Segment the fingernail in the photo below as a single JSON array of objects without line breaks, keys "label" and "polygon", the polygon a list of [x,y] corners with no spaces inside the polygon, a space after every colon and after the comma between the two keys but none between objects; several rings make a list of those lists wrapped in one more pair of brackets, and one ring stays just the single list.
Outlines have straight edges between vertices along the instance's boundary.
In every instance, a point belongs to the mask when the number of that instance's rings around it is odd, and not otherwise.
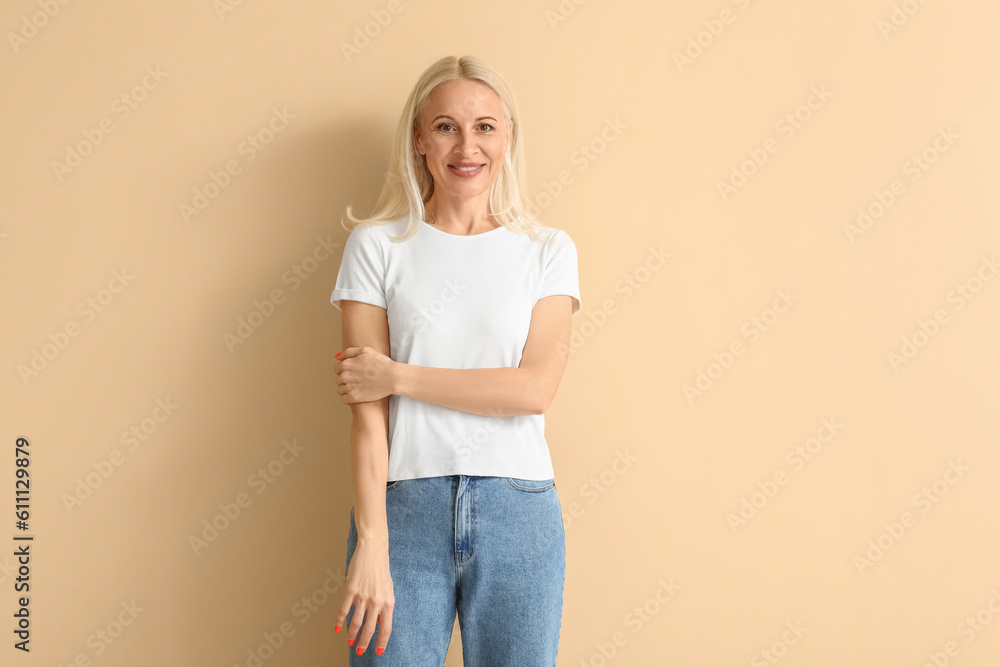
[{"label": "fingernail", "polygon": [[353,646],[355,640],[351,639],[349,639],[347,643],[348,643],[349,646]]},{"label": "fingernail", "polygon": [[359,646],[357,649],[357,655],[362,655],[365,649],[364,648]]},{"label": "fingernail", "polygon": [[339,633],[341,628],[339,627],[341,626],[335,626],[335,633]]},{"label": "fingernail", "polygon": [[379,648],[377,648],[376,651],[377,655],[381,656],[385,649],[381,647]]},{"label": "fingernail", "polygon": [[341,352],[342,353],[338,353],[334,356],[338,357],[343,353]]}]

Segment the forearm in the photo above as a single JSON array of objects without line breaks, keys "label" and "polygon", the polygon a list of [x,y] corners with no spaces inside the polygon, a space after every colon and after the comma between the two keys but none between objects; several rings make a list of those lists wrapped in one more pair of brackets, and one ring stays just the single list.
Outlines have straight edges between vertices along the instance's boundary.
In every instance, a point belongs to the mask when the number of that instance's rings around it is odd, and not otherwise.
[{"label": "forearm", "polygon": [[[386,496],[385,490],[388,472],[388,451],[386,429],[381,427],[383,410],[375,411],[372,406],[379,403],[387,411],[388,397],[376,402],[357,405],[351,429],[350,439],[351,451],[351,468],[354,493],[354,512],[359,541],[368,541],[388,547],[388,532],[385,500]],[[366,409],[369,414],[363,414]]]},{"label": "forearm", "polygon": [[509,367],[474,369],[458,369],[426,367],[395,362],[393,374],[393,394],[408,397],[460,411],[486,416],[498,417],[540,414],[538,390],[534,377],[529,369]]}]

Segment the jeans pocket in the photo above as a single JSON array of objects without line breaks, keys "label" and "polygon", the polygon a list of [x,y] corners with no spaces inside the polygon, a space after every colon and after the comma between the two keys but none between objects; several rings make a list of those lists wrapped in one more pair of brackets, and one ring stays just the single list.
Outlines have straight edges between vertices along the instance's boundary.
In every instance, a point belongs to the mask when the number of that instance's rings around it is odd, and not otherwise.
[{"label": "jeans pocket", "polygon": [[386,492],[387,492],[399,486],[404,480],[394,480],[392,481],[388,481],[386,485]]},{"label": "jeans pocket", "polygon": [[553,477],[546,480],[534,480],[510,477],[505,477],[505,479],[510,486],[519,491],[536,493],[548,491],[555,488],[555,482]]}]

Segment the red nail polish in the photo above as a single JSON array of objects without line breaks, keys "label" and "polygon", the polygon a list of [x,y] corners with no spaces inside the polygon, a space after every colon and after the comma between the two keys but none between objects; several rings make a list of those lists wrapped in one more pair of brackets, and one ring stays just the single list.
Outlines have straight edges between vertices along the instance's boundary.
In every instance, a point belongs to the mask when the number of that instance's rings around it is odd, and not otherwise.
[{"label": "red nail polish", "polygon": [[339,627],[341,626],[335,626],[335,633],[339,633],[341,628]]},{"label": "red nail polish", "polygon": [[359,646],[357,650],[357,655],[362,655],[365,649],[364,648]]},{"label": "red nail polish", "polygon": [[377,648],[376,651],[377,655],[381,656],[385,649],[380,647],[381,648]]},{"label": "red nail polish", "polygon": [[349,646],[353,646],[355,640],[351,639],[349,639],[347,643],[348,643]]},{"label": "red nail polish", "polygon": [[336,354],[335,356],[339,358],[339,357],[342,353],[343,352]]}]

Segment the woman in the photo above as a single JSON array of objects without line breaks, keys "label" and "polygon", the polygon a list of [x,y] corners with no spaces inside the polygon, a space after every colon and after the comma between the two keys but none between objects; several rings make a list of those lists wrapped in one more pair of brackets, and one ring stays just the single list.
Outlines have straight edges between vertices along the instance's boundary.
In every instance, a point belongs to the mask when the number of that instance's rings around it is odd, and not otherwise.
[{"label": "woman", "polygon": [[555,665],[561,621],[565,564],[565,535],[544,428],[544,413],[554,397],[567,360],[572,318],[580,308],[576,246],[565,232],[537,224],[524,209],[521,135],[515,100],[504,80],[476,57],[445,57],[424,72],[408,98],[398,128],[387,179],[373,215],[353,220],[331,302],[342,311],[344,349],[336,368],[339,397],[352,408],[351,460],[355,499],[348,538],[347,580],[335,632],[346,625],[351,665],[442,666],[458,615],[465,665]]}]

